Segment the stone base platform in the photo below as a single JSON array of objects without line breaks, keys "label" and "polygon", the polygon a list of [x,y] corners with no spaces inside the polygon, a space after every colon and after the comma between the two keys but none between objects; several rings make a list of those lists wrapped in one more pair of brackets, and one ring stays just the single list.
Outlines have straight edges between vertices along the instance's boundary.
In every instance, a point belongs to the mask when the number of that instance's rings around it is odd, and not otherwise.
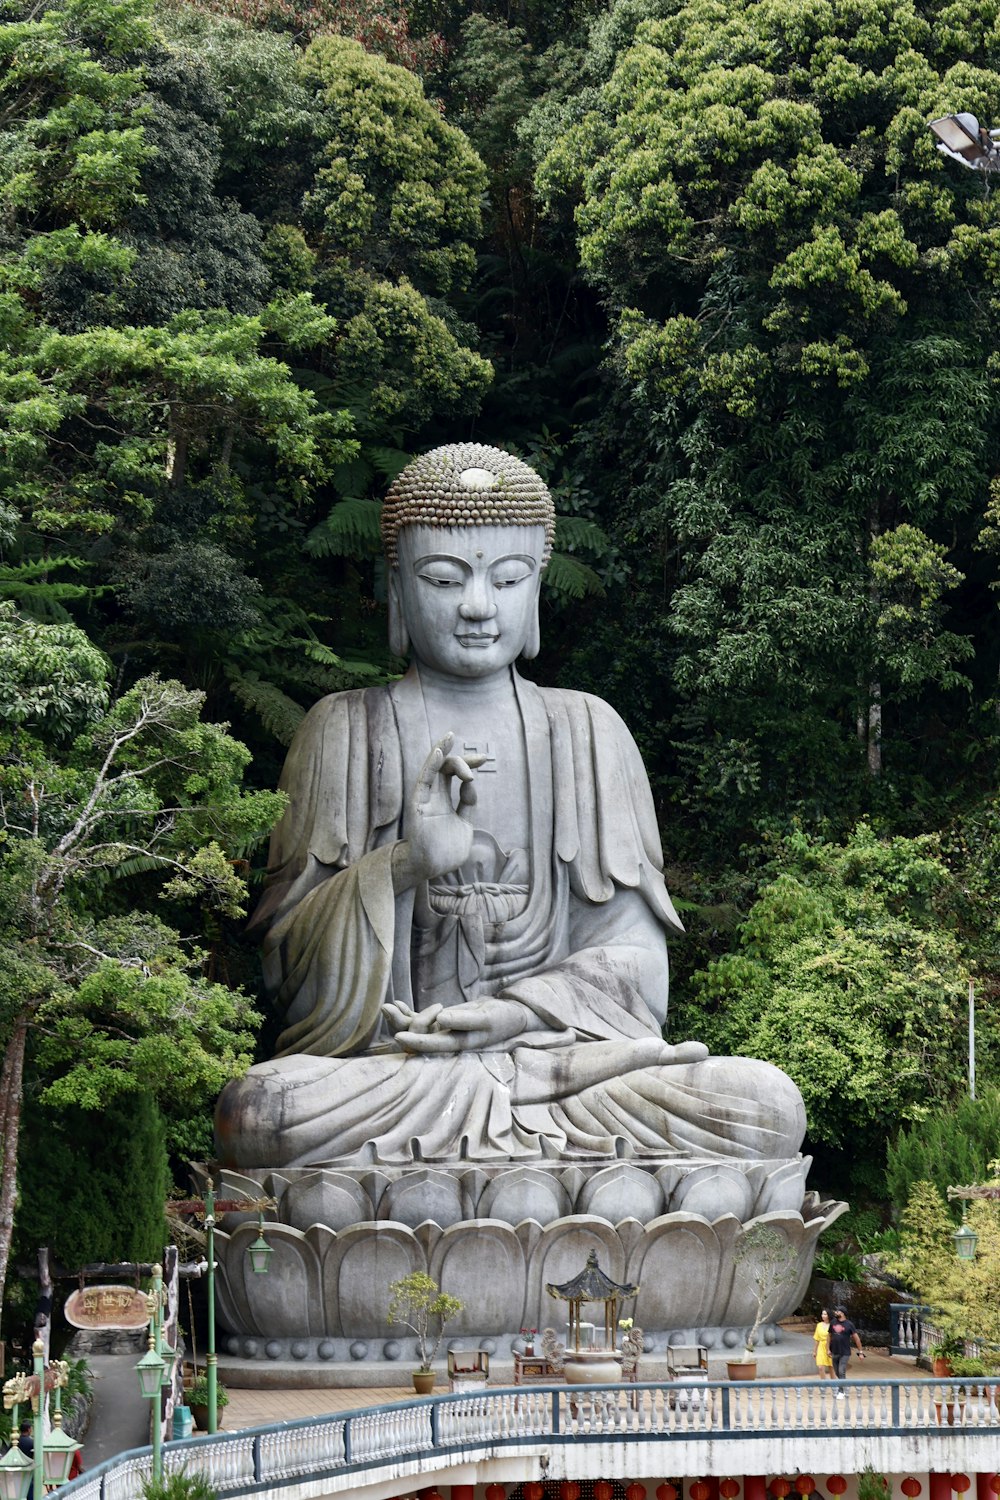
[{"label": "stone base platform", "polygon": [[[412,1362],[291,1360],[260,1361],[219,1354],[219,1377],[232,1389],[332,1389],[409,1387]],[[782,1332],[780,1342],[757,1350],[759,1379],[781,1379],[815,1374],[814,1342],[807,1334]],[[665,1381],[669,1379],[665,1349],[642,1356],[639,1375],[643,1381]],[[490,1387],[513,1385],[514,1366],[510,1355],[491,1357]],[[726,1361],[733,1351],[721,1350],[709,1351],[709,1379],[726,1379]],[[435,1367],[438,1374],[436,1394],[448,1390],[445,1361],[438,1361]]]},{"label": "stone base platform", "polygon": [[[778,1320],[799,1305],[809,1283],[816,1240],[847,1205],[824,1201],[804,1187],[809,1157],[767,1162],[673,1159],[479,1168],[475,1165],[290,1169],[286,1172],[223,1173],[222,1196],[275,1199],[266,1237],[274,1252],[266,1277],[253,1274],[247,1252],[258,1232],[255,1214],[225,1214],[214,1241],[221,1273],[216,1284],[221,1354],[238,1361],[320,1368],[369,1366],[364,1384],[383,1380],[383,1368],[412,1368],[412,1339],[403,1327],[386,1323],[391,1284],[413,1272],[425,1273],[465,1305],[446,1330],[451,1347],[482,1348],[495,1360],[510,1357],[519,1329],[561,1325],[563,1317],[545,1290],[578,1274],[592,1250],[611,1279],[639,1287],[634,1304],[619,1309],[645,1331],[647,1353],[661,1354],[669,1344],[698,1343],[720,1354],[740,1348],[757,1309],[748,1278],[737,1270],[737,1244],[758,1223],[778,1232],[794,1259],[795,1274],[771,1315]],[[765,1331],[762,1348],[781,1341],[772,1327]]]}]

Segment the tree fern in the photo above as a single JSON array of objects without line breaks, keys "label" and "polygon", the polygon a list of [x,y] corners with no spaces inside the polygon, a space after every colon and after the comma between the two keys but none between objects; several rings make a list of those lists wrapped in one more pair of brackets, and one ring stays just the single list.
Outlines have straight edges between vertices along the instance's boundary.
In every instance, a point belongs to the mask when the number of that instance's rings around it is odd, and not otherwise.
[{"label": "tree fern", "polygon": [[599,558],[608,551],[609,543],[607,535],[596,522],[577,516],[559,515],[556,520],[555,543],[558,548],[574,552],[580,548],[584,548]]},{"label": "tree fern", "polygon": [[336,503],[326,518],[311,531],[304,544],[307,552],[313,557],[366,555],[378,548],[380,541],[381,502],[357,498],[345,498]]},{"label": "tree fern", "polygon": [[282,744],[289,744],[305,713],[305,709],[272,682],[265,681],[255,672],[241,672],[230,663],[228,670],[230,690],[242,706],[257,715],[264,727]]},{"label": "tree fern", "polygon": [[580,599],[588,595],[603,595],[604,589],[599,577],[594,570],[581,562],[577,558],[564,553],[553,552],[544,577],[549,588],[559,597],[565,599]]}]

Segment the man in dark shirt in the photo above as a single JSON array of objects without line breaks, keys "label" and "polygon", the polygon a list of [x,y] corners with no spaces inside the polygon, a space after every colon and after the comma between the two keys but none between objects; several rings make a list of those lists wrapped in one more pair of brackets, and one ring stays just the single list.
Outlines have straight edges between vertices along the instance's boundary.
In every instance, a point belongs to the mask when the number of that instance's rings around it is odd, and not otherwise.
[{"label": "man in dark shirt", "polygon": [[[34,1454],[33,1427],[31,1421],[22,1421],[20,1425],[18,1443],[21,1452],[29,1458],[33,1458]],[[33,1500],[34,1494],[34,1479],[27,1493],[27,1500]]]},{"label": "man in dark shirt", "polygon": [[[829,1349],[835,1376],[838,1381],[845,1382],[852,1344],[856,1349],[860,1358],[865,1358],[860,1338],[855,1326],[847,1317],[843,1308],[834,1310],[829,1337]],[[838,1390],[837,1399],[844,1399],[843,1390]]]}]

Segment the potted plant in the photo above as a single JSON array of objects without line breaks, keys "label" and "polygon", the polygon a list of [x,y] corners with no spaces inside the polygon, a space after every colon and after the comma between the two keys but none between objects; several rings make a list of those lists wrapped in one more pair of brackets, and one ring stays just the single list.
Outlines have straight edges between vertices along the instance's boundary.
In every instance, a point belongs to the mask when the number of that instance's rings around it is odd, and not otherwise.
[{"label": "potted plant", "polygon": [[[441,1291],[432,1277],[422,1272],[413,1272],[390,1285],[389,1324],[400,1322],[412,1331],[416,1337],[419,1366],[412,1374],[415,1391],[420,1395],[430,1394],[434,1384],[433,1362],[437,1355],[446,1323],[463,1310],[464,1305],[460,1300]],[[432,1344],[430,1330],[432,1320],[437,1320],[438,1328]]]},{"label": "potted plant", "polygon": [[[970,1399],[974,1399],[979,1395],[980,1385],[984,1378],[992,1374],[987,1361],[979,1357],[954,1356],[951,1360],[951,1373],[964,1383],[959,1389],[965,1392]],[[991,1396],[991,1386],[985,1383],[982,1388],[988,1401]]]},{"label": "potted plant", "polygon": [[755,1302],[754,1320],[747,1333],[742,1358],[726,1362],[730,1380],[756,1378],[756,1343],[760,1328],[776,1309],[783,1289],[797,1281],[799,1274],[798,1255],[778,1231],[760,1222],[743,1234],[736,1247],[735,1258],[736,1274],[751,1291]]},{"label": "potted plant", "polygon": [[524,1355],[530,1357],[534,1355],[534,1342],[537,1332],[537,1328],[526,1327],[522,1326],[520,1330],[521,1337],[524,1339]]},{"label": "potted plant", "polygon": [[[209,1415],[209,1392],[206,1374],[197,1375],[189,1390],[185,1391],[186,1402],[190,1409],[196,1426],[199,1431],[207,1431]],[[223,1384],[217,1381],[216,1386],[216,1396],[217,1410],[220,1411],[229,1404],[228,1394]]]},{"label": "potted plant", "polygon": [[964,1354],[964,1342],[956,1336],[952,1335],[928,1346],[927,1355],[931,1362],[933,1375],[940,1377],[944,1377],[953,1374],[953,1361]]}]

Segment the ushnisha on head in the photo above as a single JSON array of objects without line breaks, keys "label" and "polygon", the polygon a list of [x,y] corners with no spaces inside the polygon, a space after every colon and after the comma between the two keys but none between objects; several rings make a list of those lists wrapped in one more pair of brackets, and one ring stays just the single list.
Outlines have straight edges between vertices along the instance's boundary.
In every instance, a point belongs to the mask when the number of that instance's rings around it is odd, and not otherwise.
[{"label": "ushnisha on head", "polygon": [[393,482],[382,510],[382,536],[389,566],[389,642],[395,654],[404,655],[411,645],[419,662],[454,677],[487,677],[521,654],[531,657],[539,650],[537,602],[541,576],[551,554],[556,515],[550,494],[539,476],[525,463],[504,451],[483,445],[466,443],[443,446],[411,462]]},{"label": "ushnisha on head", "polygon": [[388,491],[382,510],[381,527],[385,555],[391,568],[398,565],[397,539],[400,529],[408,525],[422,524],[441,527],[485,525],[541,525],[545,532],[543,568],[551,555],[556,513],[548,489],[536,472],[521,460],[502,450],[481,444],[461,443],[442,446],[410,462],[399,474]]}]

